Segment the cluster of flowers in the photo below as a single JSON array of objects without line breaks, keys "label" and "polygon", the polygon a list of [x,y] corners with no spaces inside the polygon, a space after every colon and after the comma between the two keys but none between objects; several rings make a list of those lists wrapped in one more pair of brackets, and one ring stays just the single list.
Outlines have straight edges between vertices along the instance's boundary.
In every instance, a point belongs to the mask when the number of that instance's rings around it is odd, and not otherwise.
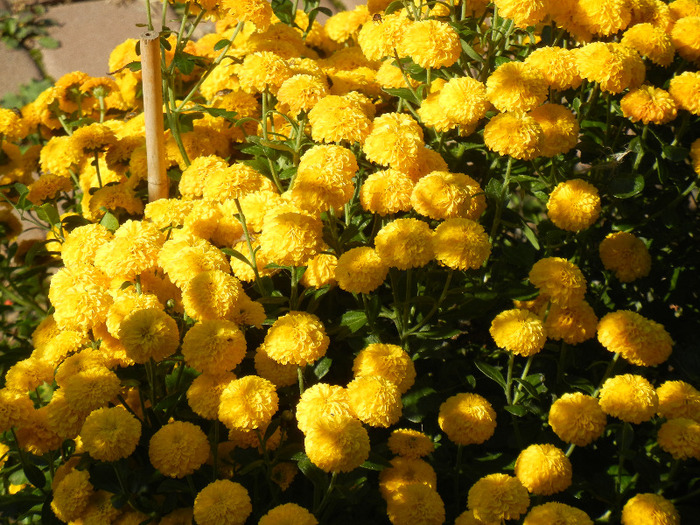
[{"label": "cluster of flowers", "polygon": [[[254,513],[253,502],[231,454],[234,449],[258,450],[269,480],[285,492],[299,470],[295,459],[269,456],[287,443],[303,443],[303,458],[332,477],[361,468],[377,445],[368,429],[388,429],[381,445],[394,456],[378,476],[378,487],[393,525],[444,524],[447,515],[431,459],[437,439],[402,420],[402,398],[415,383],[419,366],[408,345],[358,339],[347,383],[305,385],[305,368],[322,362],[333,342],[321,317],[302,309],[296,286],[366,299],[399,273],[427,267],[462,273],[483,269],[493,250],[500,210],[489,234],[480,223],[488,201],[477,175],[452,171],[429,137],[460,141],[479,135],[490,155],[507,157],[506,186],[513,163],[565,155],[579,144],[582,103],[574,109],[571,93],[580,87],[617,96],[623,117],[644,124],[668,124],[680,114],[700,115],[700,72],[673,73],[667,90],[645,82],[647,63],[666,68],[677,56],[696,65],[700,59],[700,4],[695,0],[616,0],[411,2],[389,14],[384,0],[331,16],[323,25],[297,10],[291,24],[282,23],[265,0],[208,0],[186,6],[189,12],[216,16],[216,31],[193,42],[170,34],[163,67],[177,64],[178,54],[198,59],[178,80],[195,93],[165,102],[171,112],[202,111],[189,130],[166,130],[165,160],[174,176],[173,197],[145,203],[146,156],[144,115],[139,111],[140,72],[127,66],[139,60],[134,39],[117,46],[109,60],[113,78],[93,78],[79,71],[63,77],[19,113],[0,109],[0,184],[27,184],[26,199],[38,207],[70,192],[78,206],[50,229],[47,246],[64,265],[51,279],[49,297],[54,310],[33,333],[33,354],[8,370],[0,396],[0,430],[18,450],[38,456],[64,451],[59,467],[53,472],[51,510],[65,523],[157,523],[242,524]],[[524,517],[524,524],[593,524],[584,510],[553,500],[530,507],[530,495],[546,497],[566,491],[572,484],[571,452],[604,436],[609,416],[637,426],[660,415],[657,444],[676,460],[700,459],[700,391],[685,381],[669,380],[656,387],[638,371],[665,363],[675,343],[663,326],[629,309],[612,311],[599,318],[586,299],[587,281],[577,264],[555,256],[538,259],[527,277],[540,294],[495,316],[489,331],[497,347],[531,362],[549,340],[575,345],[597,338],[602,347],[634,366],[639,373],[608,376],[594,393],[565,392],[549,407],[547,423],[569,450],[546,443],[530,444],[517,455],[512,474],[495,472],[476,480],[466,494],[455,524],[493,524]],[[122,461],[149,465],[165,477],[181,479],[210,467],[216,480],[195,488],[189,506],[150,515],[131,504],[113,505],[112,494],[91,481],[91,466]],[[506,61],[493,70],[465,56],[492,57],[486,42],[464,40],[454,26],[471,17],[496,27],[500,18],[508,44],[526,45],[527,33],[513,31],[544,23],[565,29],[580,46],[539,46],[523,60]],[[431,416],[447,439],[460,448],[484,444],[496,431],[497,410],[482,394],[452,392]],[[547,197],[547,217],[555,227],[575,234],[600,223],[606,198],[590,180],[570,178],[553,186]],[[629,283],[650,274],[651,257],[644,241],[630,232],[608,232],[598,248],[601,263],[619,283]],[[622,524],[680,523],[678,513],[669,499],[643,492],[628,498],[621,512]],[[295,501],[258,510],[259,524],[317,524],[326,499],[312,513]],[[288,308],[279,311],[262,282],[292,274]],[[16,233],[22,228],[8,207],[1,207],[0,220]],[[690,145],[690,165],[700,175],[700,138]],[[359,235],[343,238],[355,217],[368,216]],[[508,384],[508,403],[515,406],[527,393]],[[122,372],[144,370],[137,386]],[[19,147],[33,133],[42,144]],[[162,404],[182,387],[186,394]],[[11,447],[0,443],[4,463]],[[202,63],[218,64],[204,74]],[[112,228],[109,216],[124,219]],[[66,455],[65,439],[76,444]],[[251,163],[240,150],[258,156]]]}]

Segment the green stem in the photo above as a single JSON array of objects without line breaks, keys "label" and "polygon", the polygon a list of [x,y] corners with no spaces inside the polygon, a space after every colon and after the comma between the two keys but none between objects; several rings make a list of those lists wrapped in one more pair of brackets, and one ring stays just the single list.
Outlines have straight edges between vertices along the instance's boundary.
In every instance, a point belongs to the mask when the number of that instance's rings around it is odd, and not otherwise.
[{"label": "green stem", "polygon": [[[147,27],[149,31],[152,31],[154,28],[152,20],[152,13],[151,9],[150,0],[145,0],[146,9],[147,17]],[[163,9],[165,10],[166,6],[165,2],[163,5]]]},{"label": "green stem", "polygon": [[598,386],[592,395],[593,399],[597,397],[604,383],[610,376],[621,354],[616,353],[608,365],[600,381]]},{"label": "green stem", "polygon": [[249,251],[250,259],[255,278],[256,285],[259,291],[263,295],[265,295],[262,285],[260,282],[260,277],[257,266],[255,251],[253,248],[251,238],[243,211],[238,198],[234,198],[234,202],[236,206],[239,216],[239,220],[242,226]]},{"label": "green stem", "polygon": [[297,369],[297,374],[298,384],[300,395],[304,394],[305,388],[304,373],[304,369],[300,366],[298,366]]},{"label": "green stem", "polygon": [[502,215],[505,200],[510,182],[510,177],[513,159],[509,155],[507,163],[506,171],[501,191],[501,195],[496,208],[494,219],[489,237],[489,241],[493,242],[499,227]]},{"label": "green stem", "polygon": [[[408,327],[409,323],[410,309],[410,300],[412,296],[412,268],[408,268],[406,275],[406,283],[405,296],[403,308],[403,319],[402,324],[404,332]],[[400,334],[403,341],[405,335],[404,333]]]},{"label": "green stem", "polygon": [[329,500],[331,494],[334,489],[337,476],[337,472],[332,472],[331,479],[323,498],[320,503],[316,509],[314,509],[313,514],[318,518],[326,506]]},{"label": "green stem", "polygon": [[419,330],[428,323],[439,309],[447,295],[451,281],[455,270],[450,269],[447,275],[447,277],[440,296],[426,316],[417,324],[409,330],[405,332],[405,337],[412,334]]},{"label": "green stem", "polygon": [[120,393],[117,397],[125,409],[135,417],[136,417],[139,422],[143,424],[143,421],[138,415],[128,404],[121,394]]},{"label": "green stem", "polygon": [[[527,359],[520,378],[523,382],[526,378],[534,358],[534,355],[530,355]],[[517,404],[521,397],[522,391],[522,385],[519,383],[513,399],[513,404]]]},{"label": "green stem", "polygon": [[290,267],[291,277],[291,287],[290,292],[289,305],[290,311],[298,310],[299,305],[298,288],[298,276],[296,267]]},{"label": "green stem", "polygon": [[509,352],[509,359],[507,371],[506,386],[505,392],[508,405],[512,405],[512,389],[513,371],[515,358],[515,354],[513,352]]}]

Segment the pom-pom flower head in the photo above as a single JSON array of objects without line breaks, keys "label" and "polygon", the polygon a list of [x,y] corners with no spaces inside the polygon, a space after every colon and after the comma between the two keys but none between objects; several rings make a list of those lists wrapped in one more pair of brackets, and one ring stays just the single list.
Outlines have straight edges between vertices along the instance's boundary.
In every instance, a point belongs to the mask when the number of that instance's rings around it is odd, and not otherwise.
[{"label": "pom-pom flower head", "polygon": [[277,412],[279,399],[273,383],[258,376],[250,375],[232,381],[225,387],[221,394],[219,409],[219,420],[225,424],[229,429],[244,430],[253,430],[261,427],[269,423],[273,415]]},{"label": "pom-pom flower head", "polygon": [[579,392],[565,394],[554,402],[549,410],[548,422],[555,434],[566,443],[571,443],[578,446],[586,446],[602,435],[607,423],[607,418],[600,406],[597,399]]},{"label": "pom-pom flower head", "polygon": [[700,459],[700,423],[691,419],[683,418],[675,418],[667,421],[659,428],[657,439],[659,445],[662,449],[671,454],[673,458],[682,460],[690,458]]},{"label": "pom-pom flower head", "polygon": [[444,220],[436,229],[432,238],[433,250],[437,261],[449,268],[463,270],[480,268],[488,258],[491,252],[491,244],[483,227],[478,223],[469,219],[458,218]]},{"label": "pom-pom flower head", "polygon": [[363,293],[368,294],[380,286],[384,281],[389,271],[389,267],[381,258],[374,248],[368,247],[359,247],[350,249],[339,257],[335,275],[337,281],[340,288],[351,293]]},{"label": "pom-pom flower head", "polygon": [[360,421],[348,416],[334,416],[326,418],[322,418],[311,424],[305,436],[304,445],[305,451],[311,462],[326,472],[349,472],[360,466],[369,457],[370,447],[369,437],[366,430]]},{"label": "pom-pom flower head", "polygon": [[647,275],[651,268],[651,257],[646,246],[643,241],[632,234],[627,232],[615,232],[607,235],[605,239],[599,244],[599,254],[604,267],[614,272],[618,280],[622,282],[629,282]]},{"label": "pom-pom flower head", "polygon": [[490,333],[497,345],[515,354],[528,357],[537,353],[543,348],[547,337],[543,322],[540,318],[528,310],[522,309],[513,309],[502,312],[495,317],[491,324]]},{"label": "pom-pom flower head", "polygon": [[457,77],[448,81],[442,88],[439,93],[438,102],[449,119],[462,126],[468,126],[474,124],[484,117],[491,106],[486,97],[486,88],[484,84],[475,79],[468,77]]},{"label": "pom-pom flower head", "polygon": [[651,383],[645,378],[639,375],[625,374],[612,377],[606,380],[600,391],[599,402],[601,407],[605,413],[626,422],[638,424],[651,419],[658,409],[658,397]]},{"label": "pom-pom flower head", "polygon": [[579,303],[570,307],[564,307],[555,303],[551,304],[549,311],[545,320],[545,328],[550,339],[557,340],[562,340],[569,344],[577,344],[585,341],[595,336],[598,323],[598,319],[593,309],[585,300]]},{"label": "pom-pom flower head", "polygon": [[138,420],[123,408],[119,407],[101,408],[91,413],[84,422],[80,435],[84,447],[91,457],[100,461],[114,461],[127,457],[135,450],[141,435],[141,426]]},{"label": "pom-pom flower head", "polygon": [[433,251],[431,242],[433,233],[427,223],[417,219],[407,218],[401,218],[393,221],[382,228],[375,237],[375,249],[386,265],[403,270],[410,268],[425,266],[433,257]]},{"label": "pom-pom flower head", "polygon": [[294,364],[300,366],[304,366],[317,360],[325,354],[330,341],[320,320],[315,315],[299,311],[292,311],[278,318],[270,328],[265,337],[265,353],[280,364]]},{"label": "pom-pom flower head", "polygon": [[449,24],[435,20],[424,20],[410,24],[405,31],[398,49],[401,56],[410,56],[414,62],[423,68],[438,68],[451,66],[458,60],[461,50],[459,35]]},{"label": "pom-pom flower head", "polygon": [[593,522],[587,514],[581,510],[559,502],[550,502],[532,507],[524,519],[523,525],[559,524],[564,525],[593,525]]},{"label": "pom-pom flower head", "polygon": [[320,419],[335,417],[351,417],[351,413],[347,390],[340,386],[318,383],[305,390],[301,396],[296,409],[296,416],[299,428],[303,433],[307,433],[311,428],[314,422]]},{"label": "pom-pom flower head", "polygon": [[149,457],[152,465],[164,475],[173,478],[181,478],[192,473],[204,464],[209,456],[210,449],[208,439],[200,427],[188,422],[174,421],[164,426],[153,435],[149,443]]},{"label": "pom-pom flower head", "polygon": [[602,91],[617,94],[628,88],[636,88],[643,83],[645,76],[645,67],[641,58],[634,49],[615,43],[595,42],[586,45],[576,51],[576,61],[581,77],[593,82],[598,82]]},{"label": "pom-pom flower head", "polygon": [[258,525],[319,525],[313,514],[306,509],[294,503],[286,503],[273,508],[266,514],[260,518]]},{"label": "pom-pom flower head", "polygon": [[473,513],[475,518],[485,523],[495,523],[503,520],[517,519],[526,512],[530,502],[528,491],[516,477],[496,473],[481,478],[471,487],[468,493],[468,507]]},{"label": "pom-pom flower head", "polygon": [[460,445],[481,444],[492,436],[496,427],[496,414],[488,400],[477,394],[463,393],[454,395],[441,404],[439,411],[438,422],[440,427],[447,435],[450,440]]},{"label": "pom-pom flower head", "polygon": [[206,320],[193,326],[185,335],[182,345],[182,353],[186,363],[190,366],[201,372],[213,374],[219,374],[224,371],[231,371],[245,358],[246,346],[245,338],[236,324],[231,321],[216,319],[212,320]]},{"label": "pom-pom flower head", "polygon": [[411,203],[416,212],[433,219],[466,218],[473,220],[477,220],[486,208],[486,200],[482,188],[473,178],[465,174],[457,173],[451,173],[446,171],[438,170],[430,173],[420,179],[415,186],[411,198]]},{"label": "pom-pom flower head", "polygon": [[363,143],[363,150],[368,160],[403,171],[413,163],[418,155],[419,149],[423,147],[423,131],[417,122],[409,115],[398,113],[387,113],[374,119],[370,132]]},{"label": "pom-pom flower head", "polygon": [[540,155],[541,147],[545,137],[542,127],[532,116],[520,113],[502,113],[493,117],[486,125],[484,129],[484,142],[487,148],[500,154],[523,160],[530,160]]},{"label": "pom-pom flower head", "polygon": [[407,352],[397,345],[377,343],[372,343],[359,352],[353,363],[353,371],[356,377],[369,376],[380,376],[392,382],[397,386],[401,394],[405,393],[413,384],[416,376],[415,366]]},{"label": "pom-pom flower head", "polygon": [[648,85],[644,85],[639,88],[632,90],[621,99],[620,106],[624,116],[630,118],[633,122],[640,121],[646,124],[652,123],[657,124],[665,124],[675,119],[677,112],[677,105],[675,101],[667,91]]},{"label": "pom-pom flower head", "polygon": [[621,521],[622,525],[680,525],[680,515],[672,502],[659,495],[651,493],[644,493],[636,495],[627,501],[622,510]]},{"label": "pom-pom flower head", "polygon": [[394,383],[381,376],[361,376],[350,382],[346,388],[350,409],[355,416],[363,422],[373,427],[388,427],[397,422],[401,416],[402,405],[400,392]]},{"label": "pom-pom flower head", "polygon": [[586,287],[586,281],[578,267],[565,259],[556,257],[549,257],[537,261],[533,266],[528,275],[530,282],[553,302],[566,306],[572,306],[581,302],[584,298]]},{"label": "pom-pom flower head", "polygon": [[409,429],[395,429],[392,433],[388,440],[387,444],[391,452],[398,456],[413,459],[417,459],[426,456],[433,452],[435,447],[430,437],[420,431]]},{"label": "pom-pom flower head", "polygon": [[557,227],[569,231],[578,232],[591,226],[598,218],[601,210],[600,199],[597,188],[589,183],[581,179],[574,179],[557,185],[550,195],[547,205],[549,217]]},{"label": "pom-pom flower head", "polygon": [[528,447],[518,455],[515,465],[515,475],[531,493],[538,495],[549,495],[564,491],[572,484],[572,468],[571,463],[563,451],[553,445],[545,444],[540,445],[536,444]]},{"label": "pom-pom flower head", "polygon": [[675,49],[671,39],[670,35],[661,28],[653,26],[651,23],[641,23],[634,25],[625,31],[621,40],[621,43],[634,49],[641,55],[647,58],[659,66],[666,67],[670,65],[673,60]]},{"label": "pom-pom flower head", "polygon": [[571,50],[554,46],[549,46],[536,49],[523,61],[528,65],[536,69],[540,75],[544,78],[551,88],[557,90],[565,90],[571,88],[578,88],[581,82],[581,79],[576,68],[571,68],[571,62],[575,59]]},{"label": "pom-pom flower head", "polygon": [[247,491],[241,484],[223,479],[212,482],[199,492],[194,501],[194,518],[199,525],[219,525],[224,523],[228,525],[243,525],[252,511],[252,504]]},{"label": "pom-pom flower head", "polygon": [[679,418],[688,418],[700,422],[700,392],[695,387],[688,383],[680,380],[666,381],[656,389],[659,400],[659,404],[658,411],[659,415],[668,419]]},{"label": "pom-pom flower head", "polygon": [[317,142],[363,142],[371,128],[371,122],[359,104],[353,101],[338,95],[328,95],[320,100],[309,112],[309,121],[311,125],[313,140]]},{"label": "pom-pom flower head", "polygon": [[137,363],[145,363],[152,359],[157,362],[173,354],[179,345],[179,333],[177,325],[174,319],[158,308],[148,308],[138,310],[127,316],[122,322],[119,329],[119,340],[124,346],[127,356]]},{"label": "pom-pom flower head", "polygon": [[680,108],[686,110],[695,115],[700,115],[700,72],[686,71],[670,79],[669,92]]},{"label": "pom-pom flower head", "polygon": [[542,127],[543,139],[539,154],[546,157],[551,157],[562,153],[566,153],[576,146],[578,142],[579,126],[578,122],[574,114],[567,107],[557,104],[551,104],[547,103],[534,109],[529,114]]},{"label": "pom-pom flower head", "polygon": [[654,366],[665,362],[668,358],[672,351],[673,341],[663,326],[634,312],[623,310],[606,314],[600,321],[598,325],[598,339],[605,348],[614,353],[619,353],[624,359],[633,364],[641,366]]},{"label": "pom-pom flower head", "polygon": [[525,112],[533,109],[543,103],[547,96],[547,84],[539,74],[537,70],[522,62],[505,62],[489,76],[486,82],[486,95],[495,108],[502,112],[509,112],[518,111]]},{"label": "pom-pom flower head", "polygon": [[437,491],[421,483],[415,483],[402,486],[392,493],[387,502],[387,513],[392,524],[396,525],[421,523],[427,525],[442,525],[445,521],[445,512],[444,503]]},{"label": "pom-pom flower head", "polygon": [[360,192],[360,201],[364,210],[384,216],[402,211],[408,211],[412,208],[410,200],[414,185],[410,177],[404,173],[390,168],[386,170],[376,172],[368,176],[362,185]]}]

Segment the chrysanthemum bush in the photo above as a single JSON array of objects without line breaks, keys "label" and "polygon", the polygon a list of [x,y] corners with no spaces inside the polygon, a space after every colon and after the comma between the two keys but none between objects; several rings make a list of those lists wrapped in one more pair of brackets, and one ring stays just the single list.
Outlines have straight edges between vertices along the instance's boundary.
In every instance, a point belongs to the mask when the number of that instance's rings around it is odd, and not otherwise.
[{"label": "chrysanthemum bush", "polygon": [[[397,1],[376,0],[320,21],[317,1],[221,0],[179,5],[182,21],[161,30],[168,198],[149,202],[139,46],[133,38],[114,48],[104,79],[77,72],[66,75],[24,108],[0,110],[2,206],[3,386],[0,390],[1,515],[16,523],[380,524],[621,523],[628,525],[694,523],[700,508],[700,392],[697,178],[700,173],[700,4],[697,0]],[[22,225],[44,230],[45,241],[19,236]],[[203,21],[215,22],[215,31],[193,40],[194,29]]]}]

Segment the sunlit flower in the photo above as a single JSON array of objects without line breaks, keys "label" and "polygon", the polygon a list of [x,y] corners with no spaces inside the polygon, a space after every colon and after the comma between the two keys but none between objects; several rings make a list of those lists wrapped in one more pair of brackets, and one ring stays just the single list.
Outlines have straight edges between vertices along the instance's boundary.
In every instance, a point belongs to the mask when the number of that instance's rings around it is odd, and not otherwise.
[{"label": "sunlit flower", "polygon": [[427,223],[418,219],[402,218],[392,221],[379,230],[375,238],[375,248],[384,263],[388,266],[404,270],[411,268],[425,266],[433,257],[432,237],[433,233]]},{"label": "sunlit flower", "polygon": [[515,475],[530,492],[537,495],[549,495],[564,491],[572,484],[572,469],[571,462],[561,449],[549,444],[534,444],[521,451],[515,462]]},{"label": "sunlit flower", "polygon": [[396,457],[390,460],[390,466],[382,470],[379,476],[379,488],[383,498],[390,500],[395,493],[402,487],[413,484],[422,484],[433,490],[437,489],[437,474],[430,464],[423,460],[416,458],[400,457]]},{"label": "sunlit flower", "polygon": [[668,333],[662,325],[635,312],[624,310],[619,310],[605,315],[598,323],[598,339],[605,348],[614,353],[619,353],[624,359],[633,364],[641,366],[655,366],[666,361],[671,353],[674,342]]},{"label": "sunlit flower", "polygon": [[607,423],[607,417],[600,407],[597,399],[579,392],[565,394],[554,402],[549,410],[548,422],[555,434],[566,443],[571,443],[578,446],[585,446],[602,435]]},{"label": "sunlit flower", "polygon": [[387,444],[391,452],[398,456],[411,459],[416,459],[428,455],[434,451],[435,446],[430,437],[422,432],[415,430],[402,428],[394,430],[388,439]]},{"label": "sunlit flower", "polygon": [[672,63],[675,52],[675,48],[669,34],[663,29],[655,26],[650,23],[640,23],[632,26],[624,32],[621,43],[634,49],[641,55],[647,58],[656,64],[665,67]]},{"label": "sunlit flower", "polygon": [[645,78],[645,67],[642,59],[635,50],[621,44],[600,42],[594,42],[576,50],[575,57],[580,76],[592,82],[598,82],[602,91],[617,94],[628,88],[632,89],[641,85]]},{"label": "sunlit flower", "polygon": [[547,12],[547,3],[543,0],[529,0],[525,1],[513,0],[497,0],[494,2],[498,10],[498,15],[513,20],[516,26],[524,29],[530,26],[534,26],[546,16]]},{"label": "sunlit flower", "polygon": [[486,208],[486,200],[483,191],[478,183],[470,176],[459,173],[452,173],[445,171],[433,171],[420,179],[414,187],[411,197],[411,204],[419,214],[435,219],[462,218],[477,220]]},{"label": "sunlit flower", "polygon": [[205,463],[209,455],[210,450],[208,439],[200,427],[190,422],[174,421],[160,428],[151,438],[149,444],[149,457],[152,465],[164,475],[173,478],[181,478],[192,473]]},{"label": "sunlit flower", "polygon": [[680,108],[686,110],[695,115],[700,115],[700,72],[685,71],[675,76],[670,81],[669,92]]},{"label": "sunlit flower", "polygon": [[421,483],[403,485],[391,494],[387,502],[387,514],[393,525],[410,525],[414,524],[435,525],[442,525],[445,521],[445,512],[444,503],[437,491]]},{"label": "sunlit flower", "polygon": [[351,417],[350,406],[346,389],[340,386],[318,383],[305,390],[301,396],[296,408],[296,416],[299,428],[302,432],[307,433],[315,421],[335,417]]},{"label": "sunlit flower", "polygon": [[573,179],[557,185],[551,193],[547,205],[548,216],[557,227],[569,231],[577,232],[587,228],[594,224],[598,219],[601,209],[600,199],[597,188],[591,184],[581,179]]},{"label": "sunlit flower", "polygon": [[346,388],[350,410],[361,421],[371,426],[378,427],[388,427],[397,422],[401,416],[402,408],[401,395],[396,385],[386,378],[376,375],[359,376],[349,383]]},{"label": "sunlit flower", "polygon": [[669,380],[660,385],[656,390],[659,400],[659,404],[658,411],[659,415],[668,419],[679,418],[688,418],[700,422],[700,392],[693,386],[686,382],[678,380]]},{"label": "sunlit flower", "polygon": [[265,352],[269,357],[282,364],[294,364],[300,366],[304,366],[321,358],[325,353],[329,345],[330,340],[326,334],[324,326],[317,316],[301,311],[291,311],[277,319],[269,329],[264,340]]},{"label": "sunlit flower", "polygon": [[400,55],[411,57],[415,63],[424,68],[438,68],[452,66],[458,59],[461,52],[461,46],[459,36],[455,30],[447,23],[435,20],[423,20],[410,24],[404,32],[403,37],[398,48]]},{"label": "sunlit flower", "polygon": [[530,282],[554,302],[566,306],[571,306],[583,301],[586,289],[586,282],[580,269],[574,264],[562,258],[556,257],[542,258],[534,264],[528,275]]},{"label": "sunlit flower", "polygon": [[700,423],[692,419],[682,418],[673,418],[665,422],[659,429],[657,437],[658,444],[662,449],[671,454],[673,458],[682,460],[690,458],[700,459]]},{"label": "sunlit flower", "polygon": [[141,435],[141,423],[123,407],[118,406],[110,408],[103,408],[93,411],[84,422],[80,435],[84,447],[91,457],[97,460],[110,462],[127,457],[135,450]]},{"label": "sunlit flower", "polygon": [[689,16],[681,18],[675,22],[671,32],[671,39],[679,55],[683,58],[691,62],[700,60],[700,39],[697,34],[700,34],[700,15],[698,16]]},{"label": "sunlit flower", "polygon": [[471,393],[462,393],[452,396],[442,403],[439,410],[438,422],[440,427],[447,435],[450,440],[460,445],[481,444],[492,436],[496,427],[496,414],[489,402],[480,395]]},{"label": "sunlit flower", "polygon": [[629,374],[612,376],[604,382],[600,390],[599,401],[600,406],[606,414],[620,419],[626,422],[638,424],[652,418],[658,409],[658,397],[651,383],[644,376]]},{"label": "sunlit flower", "polygon": [[476,518],[486,523],[500,522],[505,519],[517,519],[526,512],[530,502],[528,491],[517,478],[506,474],[496,473],[481,478],[469,489],[467,505]]},{"label": "sunlit flower", "polygon": [[435,230],[432,238],[433,250],[437,261],[450,268],[463,270],[480,268],[488,258],[491,252],[491,244],[483,227],[478,223],[469,219],[460,218],[446,219]]},{"label": "sunlit flower", "polygon": [[358,353],[353,363],[353,371],[355,377],[370,376],[380,376],[394,383],[398,388],[401,394],[405,393],[413,384],[416,376],[415,366],[407,352],[397,345],[377,343],[371,343]]},{"label": "sunlit flower", "polygon": [[223,479],[212,482],[199,492],[195,498],[193,512],[194,518],[199,525],[218,525],[222,524],[233,525],[243,525],[252,511],[252,504],[247,490],[241,484]]},{"label": "sunlit flower", "polygon": [[489,76],[486,82],[486,96],[496,109],[503,112],[522,111],[526,112],[533,109],[543,103],[547,96],[547,83],[536,69],[522,62],[513,61],[502,64]]},{"label": "sunlit flower", "polygon": [[500,313],[493,320],[489,331],[497,346],[519,355],[528,357],[537,353],[543,348],[547,338],[546,330],[542,321],[539,317],[528,310],[522,309],[511,309]]},{"label": "sunlit flower", "polygon": [[530,160],[540,155],[542,143],[545,139],[544,132],[541,126],[531,115],[519,113],[501,113],[491,118],[484,128],[484,142],[487,148],[500,154],[523,160]]},{"label": "sunlit flower", "polygon": [[585,512],[577,508],[558,502],[549,502],[532,507],[524,519],[523,525],[537,525],[546,524],[569,525],[593,525],[593,522]]},{"label": "sunlit flower", "polygon": [[326,472],[349,472],[360,466],[369,457],[370,445],[368,433],[360,421],[351,417],[337,415],[319,419],[311,423],[306,433],[304,441],[304,448],[307,455],[313,464]]},{"label": "sunlit flower", "polygon": [[667,91],[648,85],[644,85],[636,89],[632,90],[620,100],[620,106],[625,117],[630,118],[633,122],[641,121],[645,124],[653,123],[656,124],[665,124],[675,119],[677,112],[677,105],[675,101]]},{"label": "sunlit flower", "polygon": [[278,398],[274,384],[266,379],[253,375],[249,375],[232,381],[222,390],[219,409],[219,420],[225,424],[229,429],[252,430],[259,428],[269,422],[278,409]]},{"label": "sunlit flower", "polygon": [[651,493],[644,493],[636,495],[628,500],[623,507],[622,512],[621,521],[622,525],[680,525],[681,522],[679,514],[672,502],[659,495]]},{"label": "sunlit flower", "polygon": [[132,359],[137,363],[145,363],[152,359],[157,362],[171,355],[179,345],[179,331],[175,320],[159,308],[148,308],[134,311],[123,320],[119,329],[119,340],[124,346],[128,357]]},{"label": "sunlit flower", "polygon": [[318,522],[312,513],[306,509],[294,503],[286,503],[273,508],[260,518],[258,525],[317,525]]},{"label": "sunlit flower", "polygon": [[559,90],[565,90],[571,88],[578,88],[581,82],[581,79],[576,68],[571,68],[571,63],[574,59],[574,55],[570,49],[563,48],[555,46],[546,46],[534,50],[524,61],[528,65],[535,68],[538,72],[546,81],[552,89]]},{"label": "sunlit flower", "polygon": [[340,288],[346,291],[354,293],[364,293],[368,294],[377,288],[384,282],[389,270],[388,266],[373,248],[364,246],[351,249],[341,255],[338,259],[335,276]]},{"label": "sunlit flower", "polygon": [[553,104],[547,103],[532,110],[529,114],[541,127],[543,134],[543,139],[540,148],[539,155],[547,157],[551,157],[563,153],[567,153],[577,145],[579,132],[579,125],[575,115],[567,107],[557,104]]},{"label": "sunlit flower", "polygon": [[584,300],[579,303],[568,307],[564,307],[556,303],[552,303],[546,318],[544,322],[547,335],[550,339],[557,340],[562,340],[569,344],[577,344],[585,341],[595,336],[598,323],[598,319],[592,307]]}]

